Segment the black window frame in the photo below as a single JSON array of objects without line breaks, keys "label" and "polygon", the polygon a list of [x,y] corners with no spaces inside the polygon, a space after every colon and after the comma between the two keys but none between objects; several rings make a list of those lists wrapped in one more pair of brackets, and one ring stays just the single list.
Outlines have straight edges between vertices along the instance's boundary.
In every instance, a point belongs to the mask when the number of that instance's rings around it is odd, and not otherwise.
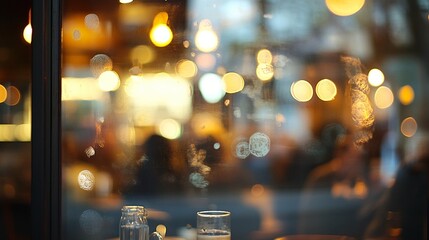
[{"label": "black window frame", "polygon": [[32,0],[32,63],[32,80],[31,84],[32,104],[31,136],[32,146],[32,184],[31,188],[32,228],[32,239],[61,239],[61,166],[60,155],[61,151],[60,136],[61,78],[61,60],[61,0]]}]

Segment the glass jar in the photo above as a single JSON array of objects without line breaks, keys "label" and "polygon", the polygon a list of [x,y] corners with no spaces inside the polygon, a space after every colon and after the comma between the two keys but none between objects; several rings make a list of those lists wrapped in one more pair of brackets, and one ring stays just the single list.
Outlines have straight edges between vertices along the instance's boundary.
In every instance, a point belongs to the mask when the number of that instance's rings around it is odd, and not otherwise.
[{"label": "glass jar", "polygon": [[122,213],[120,221],[120,240],[141,240],[158,239],[162,239],[162,236],[156,232],[149,234],[149,227],[147,221],[147,214],[145,208],[142,206],[124,206],[121,210]]}]

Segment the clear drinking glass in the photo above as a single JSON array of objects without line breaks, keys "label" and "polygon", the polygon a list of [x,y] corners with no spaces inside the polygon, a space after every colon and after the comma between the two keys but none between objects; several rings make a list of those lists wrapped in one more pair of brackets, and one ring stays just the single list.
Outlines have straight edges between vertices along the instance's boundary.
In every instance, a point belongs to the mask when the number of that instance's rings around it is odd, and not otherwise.
[{"label": "clear drinking glass", "polygon": [[198,211],[197,214],[197,240],[230,240],[231,238],[230,217],[231,213],[227,211]]},{"label": "clear drinking glass", "polygon": [[124,206],[121,210],[122,213],[120,221],[120,240],[143,240],[156,239],[161,240],[162,236],[155,232],[149,235],[149,227],[147,221],[147,214],[145,208],[142,206]]}]

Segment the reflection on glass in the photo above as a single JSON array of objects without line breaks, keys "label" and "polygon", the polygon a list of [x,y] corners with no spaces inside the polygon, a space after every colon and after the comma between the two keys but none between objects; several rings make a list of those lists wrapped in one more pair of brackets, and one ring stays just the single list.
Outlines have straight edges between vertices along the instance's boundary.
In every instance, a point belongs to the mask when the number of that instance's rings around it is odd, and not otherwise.
[{"label": "reflection on glass", "polygon": [[[420,112],[424,102],[427,76],[417,52],[413,41],[400,41],[403,28],[411,35],[415,32],[402,15],[406,8],[395,3],[384,5],[378,1],[294,0],[156,1],[110,2],[65,0],[64,5],[62,51],[62,122],[61,127],[62,147],[64,227],[66,239],[114,239],[118,237],[117,218],[121,206],[131,204],[147,206],[150,223],[167,237],[185,239],[195,233],[195,213],[200,210],[232,209],[233,239],[274,239],[297,233],[352,236],[357,239],[368,239],[374,236],[365,236],[375,213],[373,199],[378,200],[392,186],[383,179],[388,173],[393,179],[393,165],[397,166],[408,147],[404,145],[404,139],[412,138],[425,128],[426,113]],[[17,121],[0,132],[1,139],[25,140],[27,125]],[[92,232],[81,228],[76,232],[81,213],[89,208],[100,215],[88,217],[96,230],[101,216],[103,230]],[[24,100],[13,106],[5,104],[10,93],[6,91],[2,105],[5,114],[20,106]],[[19,115],[9,114],[4,119],[21,119]],[[403,104],[396,104],[394,93],[398,92],[398,100]],[[95,12],[92,3],[99,3]],[[25,92],[16,86],[23,97]],[[399,119],[406,119],[399,127]],[[13,85],[1,83],[6,88]]]}]

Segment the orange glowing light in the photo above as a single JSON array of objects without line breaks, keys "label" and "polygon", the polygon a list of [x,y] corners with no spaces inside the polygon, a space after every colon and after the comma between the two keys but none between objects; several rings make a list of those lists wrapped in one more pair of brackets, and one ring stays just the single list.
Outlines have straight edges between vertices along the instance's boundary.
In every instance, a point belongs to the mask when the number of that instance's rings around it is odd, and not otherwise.
[{"label": "orange glowing light", "polygon": [[334,14],[338,16],[349,16],[354,14],[360,10],[363,6],[365,4],[365,0],[325,0],[326,5],[329,10]]}]

